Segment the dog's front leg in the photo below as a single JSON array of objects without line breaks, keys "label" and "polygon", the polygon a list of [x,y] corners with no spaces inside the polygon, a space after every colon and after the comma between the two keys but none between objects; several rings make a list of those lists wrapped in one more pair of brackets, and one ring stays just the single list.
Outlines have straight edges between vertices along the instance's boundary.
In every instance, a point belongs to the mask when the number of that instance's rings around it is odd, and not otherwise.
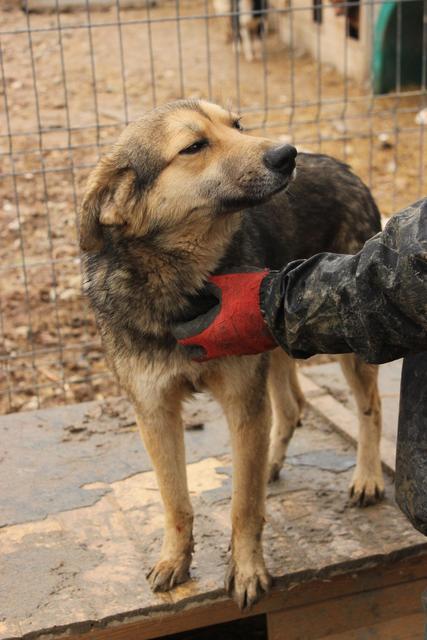
[{"label": "dog's front leg", "polygon": [[265,406],[258,414],[250,417],[243,414],[230,421],[233,456],[232,534],[232,556],[226,579],[226,588],[241,609],[249,608],[258,601],[263,592],[268,592],[271,583],[271,579],[265,566],[261,541],[265,515],[264,509],[266,477],[266,464],[268,444],[269,416]]},{"label": "dog's front leg", "polygon": [[147,577],[154,591],[166,591],[188,579],[193,549],[192,527],[193,517],[188,491],[186,473],[183,427],[180,415],[180,406],[170,402],[170,398],[165,398],[155,408],[151,406],[149,410],[140,406],[136,406],[137,421],[145,445],[153,464],[165,510],[165,533],[160,558],[156,565],[152,568]]},{"label": "dog's front leg", "polygon": [[[265,565],[262,548],[262,534],[265,512],[265,498],[267,479],[267,458],[270,422],[270,407],[265,384],[266,375],[255,371],[253,376],[248,376],[248,370],[242,375],[242,364],[237,376],[225,376],[221,384],[211,389],[223,406],[230,426],[233,463],[232,522],[231,560],[226,578],[226,588],[241,609],[249,608],[270,588],[271,580]],[[247,362],[246,369],[252,369],[255,362],[245,358]]]}]

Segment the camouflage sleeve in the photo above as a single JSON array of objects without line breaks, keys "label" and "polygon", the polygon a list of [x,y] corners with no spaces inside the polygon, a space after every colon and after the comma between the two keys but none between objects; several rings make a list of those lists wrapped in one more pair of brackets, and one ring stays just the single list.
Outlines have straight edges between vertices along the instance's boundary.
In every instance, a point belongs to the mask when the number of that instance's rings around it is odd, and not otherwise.
[{"label": "camouflage sleeve", "polygon": [[427,197],[392,217],[383,231],[367,241],[359,253],[353,256],[325,253],[288,264],[281,272],[272,273],[265,279],[261,292],[261,305],[265,320],[278,343],[291,355],[298,358],[305,358],[318,353],[338,353],[355,352],[370,363],[381,363],[401,357],[409,353],[427,349]]}]

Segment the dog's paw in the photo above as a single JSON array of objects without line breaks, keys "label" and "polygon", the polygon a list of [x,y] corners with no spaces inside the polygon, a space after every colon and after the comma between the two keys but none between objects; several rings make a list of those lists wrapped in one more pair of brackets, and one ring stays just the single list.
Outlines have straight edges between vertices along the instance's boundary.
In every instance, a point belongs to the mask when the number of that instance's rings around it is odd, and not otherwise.
[{"label": "dog's paw", "polygon": [[371,476],[364,474],[355,474],[349,488],[350,501],[352,505],[364,507],[378,503],[384,498],[384,484],[381,472],[380,473]]},{"label": "dog's paw", "polygon": [[225,578],[225,589],[231,598],[233,598],[240,610],[249,610],[252,606],[258,602],[263,595],[269,592],[272,583],[272,579],[265,567],[263,560],[259,561],[255,566],[238,566],[232,559]]},{"label": "dog's paw", "polygon": [[276,462],[270,462],[268,465],[268,483],[272,483],[278,481],[280,476],[280,472],[282,467],[283,466]]},{"label": "dog's paw", "polygon": [[184,582],[189,579],[189,570],[191,561],[191,557],[181,557],[174,560],[160,560],[149,572],[146,576],[151,588],[155,592],[162,592],[170,590],[175,586]]}]

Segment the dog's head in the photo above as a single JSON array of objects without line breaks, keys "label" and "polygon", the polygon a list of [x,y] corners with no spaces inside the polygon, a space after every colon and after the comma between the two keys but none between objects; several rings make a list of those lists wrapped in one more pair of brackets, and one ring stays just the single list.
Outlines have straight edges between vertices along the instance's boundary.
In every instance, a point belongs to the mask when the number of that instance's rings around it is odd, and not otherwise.
[{"label": "dog's head", "polygon": [[83,251],[97,251],[102,247],[104,226],[116,227],[123,236],[136,237],[159,230],[191,225],[198,229],[214,224],[216,219],[262,202],[287,186],[294,170],[296,151],[291,145],[277,146],[267,139],[246,135],[241,129],[238,116],[206,101],[178,101],[153,110],[127,127],[110,153],[101,160],[90,175],[80,217],[80,244]]}]

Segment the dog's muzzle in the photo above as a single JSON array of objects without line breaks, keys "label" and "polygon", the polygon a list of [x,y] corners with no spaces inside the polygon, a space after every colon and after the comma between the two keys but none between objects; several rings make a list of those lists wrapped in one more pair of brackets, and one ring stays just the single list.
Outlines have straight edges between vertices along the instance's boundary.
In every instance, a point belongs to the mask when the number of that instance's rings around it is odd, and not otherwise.
[{"label": "dog's muzzle", "polygon": [[263,159],[265,166],[269,169],[282,174],[290,176],[296,167],[295,160],[297,153],[296,148],[289,144],[285,144],[278,147],[274,147],[265,152]]}]

